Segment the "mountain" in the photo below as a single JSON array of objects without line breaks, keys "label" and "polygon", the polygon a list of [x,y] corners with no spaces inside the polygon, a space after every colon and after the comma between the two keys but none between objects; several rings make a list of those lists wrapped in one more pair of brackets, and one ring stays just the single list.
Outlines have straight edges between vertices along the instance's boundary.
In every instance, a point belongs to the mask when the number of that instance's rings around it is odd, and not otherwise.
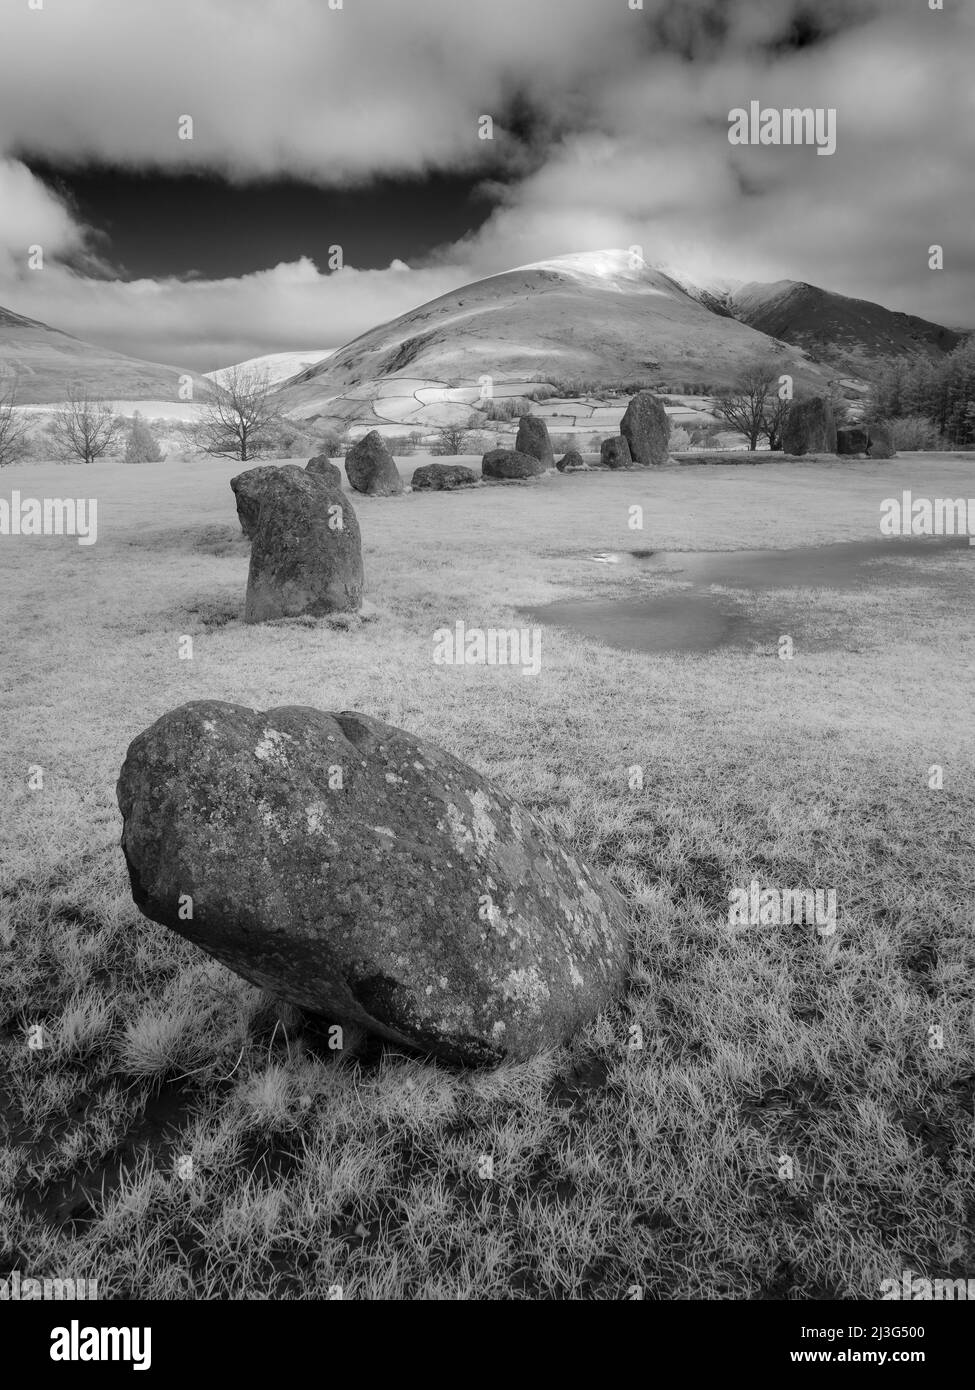
[{"label": "mountain", "polygon": [[[109,400],[176,401],[180,369],[137,359],[83,341],[40,322],[0,307],[0,377],[19,377],[17,397],[19,404],[46,404],[64,400],[68,385],[75,384],[96,396]],[[195,384],[201,384],[201,378],[192,373]]]},{"label": "mountain", "polygon": [[[269,382],[273,385],[279,384],[319,363],[333,354],[334,349],[315,349],[317,350],[283,352],[268,354],[250,359],[235,365],[238,370],[249,372],[266,372]],[[220,385],[234,367],[224,367],[203,374]]]},{"label": "mountain", "polygon": [[725,313],[767,335],[803,348],[812,358],[841,365],[845,357],[866,358],[922,353],[940,355],[950,352],[961,342],[965,334],[905,313],[892,311],[869,301],[846,297],[806,283],[786,280],[772,283],[725,281],[697,287],[685,281],[685,287],[700,303],[718,313]]},{"label": "mountain", "polygon": [[666,271],[646,265],[632,266],[628,251],[608,251],[565,256],[494,275],[437,298],[354,339],[325,361],[306,369],[281,389],[280,405],[296,415],[352,419],[358,402],[381,399],[393,409],[380,418],[422,423],[418,407],[439,399],[468,399],[486,374],[497,384],[566,383],[605,385],[640,382],[675,391],[697,385],[713,390],[731,383],[742,364],[773,354],[785,359],[800,385],[822,385],[829,375],[802,352],[699,300]]}]

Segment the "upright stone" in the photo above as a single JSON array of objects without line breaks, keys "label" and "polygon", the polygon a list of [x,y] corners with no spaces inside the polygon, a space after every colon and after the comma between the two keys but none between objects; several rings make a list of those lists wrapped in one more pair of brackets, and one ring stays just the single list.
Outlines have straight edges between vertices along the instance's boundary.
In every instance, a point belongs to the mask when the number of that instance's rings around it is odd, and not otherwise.
[{"label": "upright stone", "polygon": [[628,469],[632,468],[633,463],[627,439],[621,435],[608,437],[602,441],[600,452],[600,461],[603,466],[613,470]]},{"label": "upright stone", "polygon": [[837,426],[837,454],[841,456],[854,456],[866,454],[870,441],[870,437],[866,429],[858,425]]},{"label": "upright stone", "polygon": [[218,701],[201,701],[172,709],[129,746],[118,784],[123,847],[134,901],[146,916],[177,933],[261,988],[334,1024],[355,1023],[387,1039],[466,1066],[519,1060],[566,1042],[612,1000],[623,982],[626,959],[626,907],[604,875],[556,839],[533,815],[462,761],[415,735],[359,713],[325,713],[302,705],[259,711]]},{"label": "upright stone", "polygon": [[669,455],[670,421],[662,404],[653,392],[644,389],[632,397],[620,424],[620,432],[627,442],[632,460],[641,466],[657,466],[667,463]]},{"label": "upright stone", "polygon": [[520,417],[515,446],[516,451],[538,459],[548,469],[555,465],[554,453],[546,423],[543,418],[529,414]]},{"label": "upright stone", "polygon": [[257,528],[261,502],[269,490],[273,491],[289,472],[300,474],[304,471],[296,464],[279,466],[261,466],[246,470],[231,479],[230,484],[235,496],[237,512],[242,530],[247,538],[252,540]]},{"label": "upright stone", "polygon": [[809,453],[824,453],[835,454],[837,450],[837,431],[832,404],[826,399],[819,396],[806,399],[793,401],[786,410],[782,432],[782,448],[784,453],[799,456]]},{"label": "upright stone", "polygon": [[869,444],[867,450],[868,457],[875,459],[891,459],[897,456],[891,431],[887,424],[880,422],[874,422],[869,427]]},{"label": "upright stone", "polygon": [[277,618],[356,611],[360,607],[364,580],[358,521],[346,495],[296,466],[280,470],[284,476],[265,491],[253,539],[245,607],[245,622],[255,623]]},{"label": "upright stone", "polygon": [[340,468],[325,455],[319,455],[309,459],[305,466],[305,471],[323,480],[330,486],[337,488],[342,488],[342,476]]},{"label": "upright stone", "polygon": [[404,486],[392,455],[378,431],[373,430],[348,449],[345,459],[345,469],[351,487],[358,492],[373,496],[388,496],[402,494]]}]

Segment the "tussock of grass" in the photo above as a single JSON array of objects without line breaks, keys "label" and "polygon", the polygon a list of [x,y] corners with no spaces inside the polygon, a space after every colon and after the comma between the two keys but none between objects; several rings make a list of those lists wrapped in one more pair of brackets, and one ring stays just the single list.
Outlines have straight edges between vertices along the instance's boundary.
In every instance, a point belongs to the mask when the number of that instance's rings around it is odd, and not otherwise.
[{"label": "tussock of grass", "polygon": [[[648,658],[544,631],[542,675],[432,665],[432,632],[443,624],[517,625],[516,608],[571,594],[622,594],[653,580],[583,564],[585,554],[633,548],[783,545],[875,535],[880,500],[910,486],[918,495],[966,496],[968,461],[924,461],[588,475],[446,499],[416,495],[359,505],[373,620],[365,624],[242,624],[247,548],[219,539],[234,522],[228,467],[156,467],[86,470],[86,485],[112,501],[92,552],[7,539],[0,556],[10,615],[2,784],[6,808],[0,869],[0,1271],[98,1277],[101,1296],[319,1298],[339,1284],[348,1298],[621,1298],[634,1283],[649,1297],[868,1297],[902,1268],[965,1278],[972,1274],[973,781],[971,583],[967,569],[942,583],[941,559],[911,564],[911,585],[859,594],[789,593],[789,601],[844,636],[831,650],[800,650],[791,664],[757,652]],[[486,1074],[452,1073],[346,1029],[343,1051],[330,1051],[326,1035],[137,914],[121,860],[113,785],[128,741],[169,706],[202,697],[365,711],[418,731],[475,764],[612,875],[631,903],[634,958],[628,993],[566,1049]],[[836,887],[841,929],[830,939],[804,927],[729,929],[726,891],[755,877],[764,885]],[[28,765],[45,767],[44,791],[27,791]],[[178,636],[194,633],[194,660],[178,659]],[[928,790],[928,768],[945,766],[945,790]],[[633,503],[645,507],[644,532],[627,530]],[[27,1047],[34,1026],[46,1029],[46,1047]],[[643,767],[643,788],[628,789],[632,766]]]}]

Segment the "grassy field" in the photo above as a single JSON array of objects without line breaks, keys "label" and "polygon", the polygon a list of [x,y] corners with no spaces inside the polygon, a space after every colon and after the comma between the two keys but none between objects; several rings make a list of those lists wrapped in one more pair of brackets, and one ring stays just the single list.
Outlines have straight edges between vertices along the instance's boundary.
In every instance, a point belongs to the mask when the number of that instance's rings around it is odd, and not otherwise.
[{"label": "grassy field", "polygon": [[[339,1285],[345,1298],[624,1298],[637,1285],[645,1298],[859,1298],[908,1267],[929,1277],[974,1277],[973,1104],[975,550],[909,560],[904,584],[857,593],[802,592],[806,625],[844,634],[841,644],[780,661],[774,647],[687,657],[638,656],[545,628],[541,674],[434,665],[431,634],[442,625],[514,626],[516,608],[574,595],[629,594],[669,579],[586,561],[588,554],[632,548],[776,547],[877,536],[881,500],[906,488],[931,498],[975,495],[975,459],[916,454],[888,463],[836,461],[573,475],[463,493],[358,500],[371,620],[242,624],[247,560],[223,463],[10,468],[0,474],[0,495],[97,497],[99,542],[0,536],[3,623],[0,885],[0,1273],[97,1278],[99,1296],[320,1298]],[[480,769],[611,874],[632,905],[633,967],[628,994],[567,1050],[485,1074],[452,1072],[349,1034],[338,1054],[303,1020],[139,915],[128,896],[114,788],[128,742],[169,707],[195,698],[361,710],[432,738]],[[728,928],[727,892],[754,879],[767,886],[836,888],[839,930],[829,938],[806,926]],[[643,531],[627,528],[631,506],[644,507]],[[929,788],[930,765],[944,766],[944,789]],[[193,636],[193,659],[179,659],[181,636]]]}]

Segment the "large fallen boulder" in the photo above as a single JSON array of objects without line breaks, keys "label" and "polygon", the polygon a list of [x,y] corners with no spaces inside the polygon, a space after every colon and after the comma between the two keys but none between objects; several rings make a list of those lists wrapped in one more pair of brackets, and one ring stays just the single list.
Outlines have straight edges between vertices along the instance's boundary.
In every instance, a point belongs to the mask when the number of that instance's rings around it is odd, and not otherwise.
[{"label": "large fallen boulder", "polygon": [[782,432],[782,453],[798,456],[822,453],[835,454],[837,450],[837,431],[833,409],[830,401],[820,396],[792,401],[785,411]]},{"label": "large fallen boulder", "polygon": [[345,469],[351,487],[356,491],[373,496],[388,496],[401,494],[404,490],[403,482],[392,455],[378,431],[373,430],[350,447],[345,457]]},{"label": "large fallen boulder", "polygon": [[261,503],[269,491],[277,487],[281,479],[290,472],[301,474],[303,470],[296,464],[261,466],[249,469],[230,479],[230,486],[234,493],[238,517],[245,536],[252,540],[257,528]]},{"label": "large fallen boulder", "polygon": [[423,490],[449,490],[478,485],[480,480],[475,470],[466,466],[454,464],[430,464],[417,467],[413,474],[411,484],[414,491]]},{"label": "large fallen boulder", "polygon": [[607,437],[602,441],[600,451],[600,461],[602,466],[612,470],[629,469],[633,467],[633,463],[627,439],[621,435]]},{"label": "large fallen boulder", "polygon": [[253,537],[245,607],[245,621],[252,623],[300,615],[323,616],[330,613],[356,611],[361,605],[363,578],[360,531],[355,514],[345,494],[295,465],[279,469],[280,477],[266,484]]},{"label": "large fallen boulder", "polygon": [[889,426],[881,422],[874,422],[869,425],[869,444],[867,450],[867,457],[874,459],[891,459],[896,457],[896,450],[894,445],[893,436]]},{"label": "large fallen boulder", "polygon": [[547,469],[553,467],[555,462],[553,448],[546,423],[543,418],[529,414],[521,416],[515,443],[516,451],[538,459]]},{"label": "large fallen boulder", "polygon": [[342,475],[339,466],[332,462],[327,455],[318,455],[308,460],[305,466],[305,471],[321,479],[331,486],[337,488],[342,488]]},{"label": "large fallen boulder", "polygon": [[620,432],[627,442],[632,460],[641,466],[657,466],[667,463],[669,457],[670,421],[662,404],[652,391],[642,390],[632,397],[623,416],[620,426]]},{"label": "large fallen boulder", "polygon": [[496,449],[486,452],[482,459],[482,474],[485,478],[498,479],[523,479],[537,476],[546,471],[546,466],[541,460],[514,450]]},{"label": "large fallen boulder", "polygon": [[417,736],[358,713],[327,713],[295,705],[263,712],[215,700],[184,704],[166,714],[130,744],[118,784],[123,847],[135,903],[146,916],[178,933],[263,989],[332,1023],[354,1022],[390,1040],[467,1066],[519,1060],[564,1042],[611,1001],[624,976],[625,902],[601,874],[558,842],[535,817],[461,761]]}]

